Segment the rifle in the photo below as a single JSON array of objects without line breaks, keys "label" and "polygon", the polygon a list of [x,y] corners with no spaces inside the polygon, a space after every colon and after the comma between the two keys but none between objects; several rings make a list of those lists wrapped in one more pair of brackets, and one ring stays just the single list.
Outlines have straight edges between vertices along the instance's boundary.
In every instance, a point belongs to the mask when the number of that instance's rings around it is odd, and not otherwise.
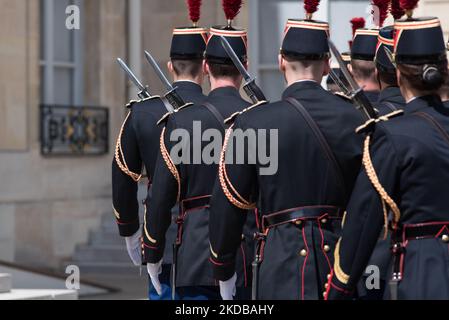
[{"label": "rifle", "polygon": [[226,38],[222,36],[220,36],[221,43],[226,52],[233,63],[245,80],[245,84],[243,86],[245,92],[252,101],[255,104],[262,101],[266,101],[265,95],[263,93],[261,89],[257,86],[255,78],[251,77],[231,46]]},{"label": "rifle", "polygon": [[376,112],[373,106],[365,94],[363,90],[357,83],[351,75],[346,65],[342,59],[340,53],[336,47],[330,39],[328,41],[330,50],[334,56],[336,60],[339,65],[343,75],[347,81],[350,86],[347,88],[349,95],[348,95],[355,105],[364,112],[365,116],[369,119],[375,119],[378,117]]},{"label": "rifle", "polygon": [[134,85],[138,88],[139,92],[138,93],[138,97],[141,99],[146,99],[151,97],[151,95],[148,90],[148,87],[144,86],[137,78],[133,72],[131,70],[121,58],[117,58],[117,61],[119,65],[123,70]]},{"label": "rifle", "polygon": [[165,95],[165,97],[169,103],[174,109],[173,111],[178,109],[186,104],[184,100],[177,92],[177,88],[173,87],[172,85],[164,74],[155,60],[149,52],[145,50],[145,55],[146,59],[152,67],[157,75],[161,81],[166,87],[168,91]]}]

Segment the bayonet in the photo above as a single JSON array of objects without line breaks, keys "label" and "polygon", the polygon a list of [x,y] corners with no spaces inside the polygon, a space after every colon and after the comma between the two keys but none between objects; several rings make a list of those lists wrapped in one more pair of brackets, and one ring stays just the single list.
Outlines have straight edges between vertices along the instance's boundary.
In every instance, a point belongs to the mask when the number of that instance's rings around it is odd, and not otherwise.
[{"label": "bayonet", "polygon": [[331,51],[340,67],[341,70],[344,77],[347,81],[349,85],[349,96],[356,105],[363,110],[368,119],[373,119],[377,118],[377,114],[373,106],[365,94],[363,90],[357,83],[352,76],[342,58],[340,53],[336,47],[330,39],[328,40],[330,51]]},{"label": "bayonet", "polygon": [[349,96],[350,94],[350,92],[348,88],[347,87],[336,73],[335,71],[331,69],[329,75],[330,77],[333,81],[340,89],[344,95]]},{"label": "bayonet", "polygon": [[233,49],[226,38],[222,36],[220,36],[221,43],[226,52],[233,63],[243,77],[245,81],[245,83],[243,87],[246,93],[252,101],[253,103],[257,103],[261,101],[265,101],[266,100],[265,96],[260,88],[256,84],[255,78],[251,77]]},{"label": "bayonet", "polygon": [[139,90],[138,95],[139,98],[142,99],[150,98],[152,96],[149,92],[147,87],[142,84],[131,70],[121,58],[117,58],[117,61],[120,66],[125,72],[130,80],[138,89]]},{"label": "bayonet", "polygon": [[186,104],[184,100],[182,98],[177,92],[177,88],[173,87],[173,86],[162,71],[157,63],[150,53],[147,51],[145,51],[145,56],[147,60],[154,70],[157,75],[161,81],[165,86],[166,87],[168,92],[165,95],[165,97],[174,109],[178,109]]}]

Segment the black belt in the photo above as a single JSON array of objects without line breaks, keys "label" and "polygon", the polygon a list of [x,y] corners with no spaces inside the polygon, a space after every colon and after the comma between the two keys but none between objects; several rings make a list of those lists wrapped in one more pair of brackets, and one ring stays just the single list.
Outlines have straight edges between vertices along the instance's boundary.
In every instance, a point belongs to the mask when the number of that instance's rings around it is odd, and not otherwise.
[{"label": "black belt", "polygon": [[333,206],[313,206],[309,207],[302,207],[290,209],[283,211],[263,216],[263,224],[264,228],[268,229],[273,227],[287,223],[291,223],[295,222],[299,220],[308,220],[328,217],[333,218],[341,218],[343,214],[344,210],[341,208]]},{"label": "black belt", "polygon": [[208,196],[204,196],[187,199],[182,201],[181,204],[181,208],[183,212],[190,210],[198,208],[203,208],[208,207],[210,206],[210,202],[211,196],[207,195]]},{"label": "black belt", "polygon": [[[405,225],[398,230],[394,232],[393,241],[396,242],[401,242],[407,240],[417,240],[427,238],[432,238],[438,236],[441,232],[444,227],[449,228],[449,222],[432,222],[428,223],[408,225]],[[448,235],[449,232],[447,232],[441,235]]]}]

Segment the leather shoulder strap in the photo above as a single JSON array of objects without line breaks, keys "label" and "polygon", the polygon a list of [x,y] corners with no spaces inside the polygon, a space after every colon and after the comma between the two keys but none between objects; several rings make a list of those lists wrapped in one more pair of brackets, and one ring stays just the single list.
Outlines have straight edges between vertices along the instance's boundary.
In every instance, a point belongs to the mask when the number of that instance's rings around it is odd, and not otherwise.
[{"label": "leather shoulder strap", "polygon": [[447,142],[447,143],[449,147],[449,135],[446,131],[437,120],[430,115],[426,113],[422,112],[415,113],[415,115],[419,117],[420,117],[425,120],[435,128],[437,132],[439,132],[444,140]]},{"label": "leather shoulder strap", "polygon": [[215,106],[208,102],[203,103],[204,108],[205,107],[213,114],[216,119],[220,124],[224,130],[226,130],[225,119]]},{"label": "leather shoulder strap", "polygon": [[346,187],[342,171],[340,165],[339,165],[331,148],[323,134],[316,123],[301,103],[296,99],[291,97],[284,99],[295,108],[304,119],[311,130],[317,139],[324,153],[332,165],[337,179],[338,184],[342,187],[345,195],[346,193]]}]

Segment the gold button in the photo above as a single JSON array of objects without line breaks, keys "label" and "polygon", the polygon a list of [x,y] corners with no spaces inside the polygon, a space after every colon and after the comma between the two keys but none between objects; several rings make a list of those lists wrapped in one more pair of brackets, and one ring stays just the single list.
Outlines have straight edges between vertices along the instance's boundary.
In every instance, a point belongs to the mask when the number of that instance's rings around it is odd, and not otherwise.
[{"label": "gold button", "polygon": [[295,220],[295,224],[299,226],[300,224],[301,226],[302,222],[301,220],[297,220],[296,222]]},{"label": "gold button", "polygon": [[300,255],[303,257],[306,257],[308,253],[306,249],[304,249],[300,251]]},{"label": "gold button", "polygon": [[324,219],[321,220],[322,225],[323,224],[325,224],[329,221],[328,220],[324,218]]},{"label": "gold button", "polygon": [[329,245],[324,245],[324,250],[325,252],[329,252],[331,249]]},{"label": "gold button", "polygon": [[327,277],[328,281],[331,277],[331,274],[328,274]]},{"label": "gold button", "polygon": [[323,297],[326,298],[326,292],[323,292]]},{"label": "gold button", "polygon": [[445,235],[442,236],[442,240],[445,242],[449,242],[449,236],[445,234]]},{"label": "gold button", "polygon": [[325,285],[325,289],[326,289],[330,286],[329,285],[327,282]]}]

